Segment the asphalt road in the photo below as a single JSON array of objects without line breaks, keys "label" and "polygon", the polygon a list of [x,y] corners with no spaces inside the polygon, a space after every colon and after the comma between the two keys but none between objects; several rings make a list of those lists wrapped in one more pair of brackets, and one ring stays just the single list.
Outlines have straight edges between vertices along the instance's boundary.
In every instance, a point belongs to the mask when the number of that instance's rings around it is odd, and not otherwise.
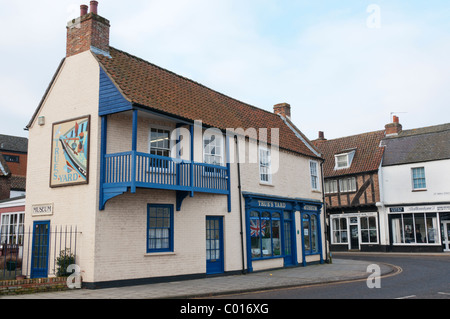
[{"label": "asphalt road", "polygon": [[224,296],[224,298],[231,299],[450,299],[450,254],[442,255],[370,254],[365,254],[361,253],[351,254],[336,254],[336,258],[344,258],[357,260],[373,261],[374,264],[381,263],[391,264],[396,266],[396,273],[380,278],[380,288],[368,288],[367,280],[303,287],[250,293],[251,294],[240,294]]}]

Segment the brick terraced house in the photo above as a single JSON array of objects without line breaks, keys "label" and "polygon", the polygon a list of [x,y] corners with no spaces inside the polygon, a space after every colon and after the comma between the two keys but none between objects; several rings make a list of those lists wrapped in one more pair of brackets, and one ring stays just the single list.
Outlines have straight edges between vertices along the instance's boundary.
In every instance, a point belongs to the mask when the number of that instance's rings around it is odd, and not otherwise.
[{"label": "brick terraced house", "polygon": [[33,277],[46,277],[55,273],[54,259],[60,255],[60,248],[48,245],[49,233],[54,225],[70,225],[77,228],[75,260],[81,271],[84,286],[90,288],[125,285],[246,272],[325,262],[326,253],[322,196],[321,155],[290,120],[290,106],[285,103],[277,104],[272,113],[234,99],[109,45],[109,21],[97,14],[97,1],[91,1],[89,14],[87,6],[81,6],[81,16],[67,24],[67,52],[35,113],[29,123],[29,159],[25,221],[33,230],[32,248],[23,257],[31,261],[27,274]]}]

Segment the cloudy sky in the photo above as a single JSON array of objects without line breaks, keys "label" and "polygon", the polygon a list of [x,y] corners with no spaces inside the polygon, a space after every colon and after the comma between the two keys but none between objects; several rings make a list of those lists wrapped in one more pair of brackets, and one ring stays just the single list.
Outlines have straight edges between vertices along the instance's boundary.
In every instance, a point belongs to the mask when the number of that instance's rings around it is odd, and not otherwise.
[{"label": "cloudy sky", "polygon": [[[226,95],[272,112],[274,104],[286,102],[292,105],[292,121],[311,139],[316,139],[318,131],[323,131],[328,139],[382,129],[391,120],[391,112],[398,115],[405,129],[441,124],[450,122],[450,5],[448,0],[417,1],[413,0],[244,0],[135,0],[131,1],[99,0],[99,14],[111,21],[111,46],[120,49],[203,84]],[[32,0],[12,1],[0,0],[1,7],[0,16],[0,133],[27,137],[27,132],[23,130],[40,101],[61,59],[65,56],[66,26],[67,21],[78,16],[80,4],[89,4],[87,0]]]}]

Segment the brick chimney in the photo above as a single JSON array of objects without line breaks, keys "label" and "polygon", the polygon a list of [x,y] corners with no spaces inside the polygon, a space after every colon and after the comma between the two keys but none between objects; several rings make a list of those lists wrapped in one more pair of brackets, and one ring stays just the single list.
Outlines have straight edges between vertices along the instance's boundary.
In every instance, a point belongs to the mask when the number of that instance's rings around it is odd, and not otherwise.
[{"label": "brick chimney", "polygon": [[385,127],[385,132],[386,136],[393,136],[397,135],[402,132],[402,126],[399,121],[399,117],[395,116],[393,118],[393,123],[387,124]]},{"label": "brick chimney", "polygon": [[88,14],[88,5],[80,5],[80,17],[68,22],[67,27],[67,44],[66,57],[68,57],[90,50],[94,52],[109,56],[109,44],[110,22],[106,19],[98,15],[98,1],[90,1],[90,11]]},{"label": "brick chimney", "polygon": [[328,140],[326,139],[323,131],[319,131],[318,138],[318,139],[311,141],[316,147],[318,147],[323,143]]},{"label": "brick chimney", "polygon": [[291,107],[289,104],[285,103],[281,103],[274,106],[274,113],[278,115],[280,115],[286,118],[286,117],[290,119],[291,117]]}]

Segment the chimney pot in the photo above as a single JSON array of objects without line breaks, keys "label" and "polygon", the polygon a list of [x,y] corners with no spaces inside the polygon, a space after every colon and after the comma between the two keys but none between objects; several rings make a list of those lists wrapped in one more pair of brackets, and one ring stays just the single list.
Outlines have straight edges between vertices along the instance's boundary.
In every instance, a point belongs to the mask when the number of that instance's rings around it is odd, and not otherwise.
[{"label": "chimney pot", "polygon": [[98,1],[90,1],[90,13],[97,14],[98,14]]},{"label": "chimney pot", "polygon": [[88,12],[88,6],[86,5],[81,5],[80,8],[80,16],[83,16],[87,14]]},{"label": "chimney pot", "polygon": [[395,123],[399,123],[399,117],[395,116],[393,118],[393,122]]}]

